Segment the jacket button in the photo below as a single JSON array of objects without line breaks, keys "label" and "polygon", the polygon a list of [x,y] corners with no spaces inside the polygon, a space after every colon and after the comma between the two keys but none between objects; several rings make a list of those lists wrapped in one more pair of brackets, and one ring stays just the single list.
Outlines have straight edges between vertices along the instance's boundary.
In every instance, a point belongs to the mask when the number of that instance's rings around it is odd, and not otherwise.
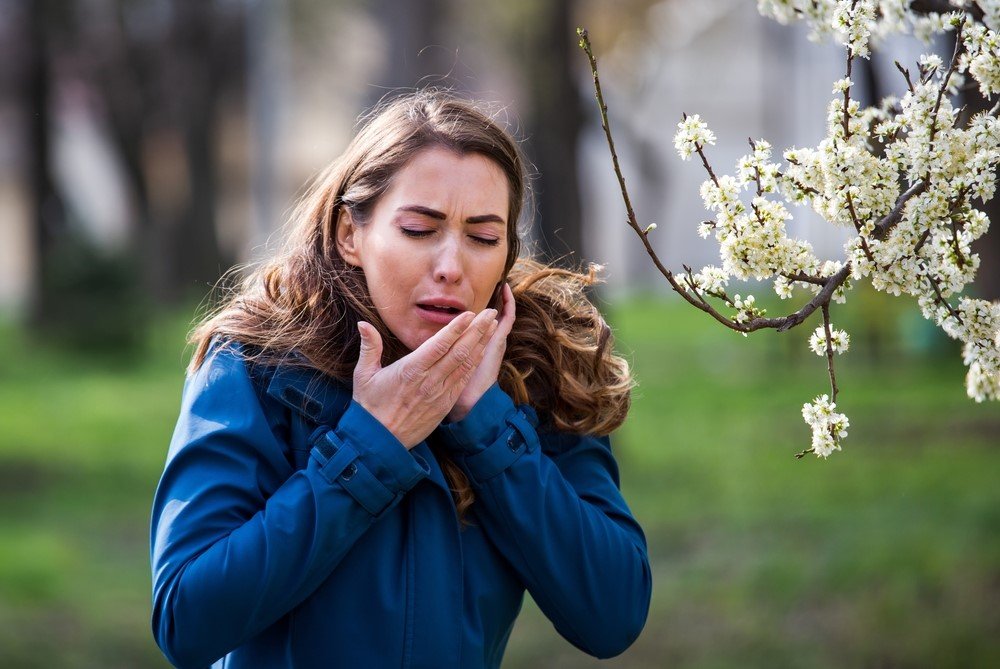
[{"label": "jacket button", "polygon": [[516,433],[511,433],[507,440],[507,444],[511,451],[517,451],[519,445],[516,438]]},{"label": "jacket button", "polygon": [[356,474],[357,468],[356,464],[352,462],[348,466],[342,473],[341,476],[342,480],[348,481]]}]

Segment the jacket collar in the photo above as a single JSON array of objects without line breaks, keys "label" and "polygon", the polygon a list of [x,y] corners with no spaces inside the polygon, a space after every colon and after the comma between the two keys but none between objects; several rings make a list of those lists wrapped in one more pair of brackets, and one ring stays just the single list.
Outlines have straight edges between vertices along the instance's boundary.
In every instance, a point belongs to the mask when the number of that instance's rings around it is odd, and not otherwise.
[{"label": "jacket collar", "polygon": [[[291,365],[281,365],[276,367],[266,390],[268,396],[318,425],[335,426],[352,401],[352,389],[348,384],[328,376],[314,369]],[[429,479],[451,495],[447,482],[439,465],[431,450],[425,441],[414,447],[413,452],[423,457],[430,469]]]},{"label": "jacket collar", "polygon": [[314,369],[281,364],[275,370],[266,391],[270,397],[317,424],[334,426],[350,404],[352,395],[350,387],[345,384]]}]

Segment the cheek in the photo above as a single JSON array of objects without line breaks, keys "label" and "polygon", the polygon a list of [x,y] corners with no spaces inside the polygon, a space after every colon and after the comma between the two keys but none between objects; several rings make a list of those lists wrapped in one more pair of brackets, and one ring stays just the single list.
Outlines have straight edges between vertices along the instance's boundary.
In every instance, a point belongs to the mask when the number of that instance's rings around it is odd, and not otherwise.
[{"label": "cheek", "polygon": [[492,306],[496,306],[494,303],[498,283],[502,281],[503,277],[503,272],[506,265],[506,255],[504,255],[494,262],[484,263],[483,272],[478,282],[477,291],[477,299],[479,310]]}]

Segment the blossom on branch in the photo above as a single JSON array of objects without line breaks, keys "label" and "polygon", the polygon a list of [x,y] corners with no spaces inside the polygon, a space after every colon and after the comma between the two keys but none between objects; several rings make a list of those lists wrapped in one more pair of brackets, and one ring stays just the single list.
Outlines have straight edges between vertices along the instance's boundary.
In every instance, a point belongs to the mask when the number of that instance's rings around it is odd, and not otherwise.
[{"label": "blossom on branch", "polygon": [[836,404],[830,401],[829,396],[825,394],[816,398],[813,403],[805,403],[802,408],[803,419],[812,428],[812,441],[811,450],[819,457],[827,458],[834,450],[841,450],[840,440],[846,437],[849,421],[845,414],[835,412]]},{"label": "blossom on branch", "polygon": [[[809,339],[809,347],[816,355],[821,356],[827,355],[827,339],[824,326],[820,325],[812,334]],[[833,353],[842,353],[847,351],[849,347],[850,339],[849,335],[846,331],[830,329],[830,348]]]},{"label": "blossom on branch", "polygon": [[[991,100],[991,109],[966,118],[951,100],[961,89],[976,86],[985,97],[1000,95],[1000,0],[954,0],[920,4],[941,9],[914,10],[912,0],[757,0],[760,12],[783,23],[804,19],[812,30],[811,38],[835,37],[846,46],[846,76],[834,82],[827,112],[827,136],[815,147],[793,147],[780,154],[783,162],[772,159],[772,146],[764,140],[750,140],[751,152],[737,160],[733,174],[716,174],[707,151],[716,137],[699,115],[684,115],[673,142],[682,160],[697,154],[709,176],[700,187],[701,199],[714,218],[698,224],[698,235],[718,241],[721,264],[676,275],[662,265],[637,222],[616,159],[615,168],[633,229],[643,237],[646,249],[671,286],[688,302],[742,335],[767,327],[784,331],[803,323],[818,310],[824,321],[809,337],[810,350],[826,358],[832,391],[803,406],[803,417],[813,432],[810,451],[823,458],[839,448],[849,423],[845,415],[835,412],[838,392],[833,361],[851,342],[847,332],[830,327],[830,303],[843,303],[856,283],[867,278],[875,290],[915,299],[923,315],[961,343],[968,395],[977,401],[1000,400],[1000,304],[965,296],[981,265],[972,245],[988,231],[990,221],[980,207],[995,196],[1000,155],[1000,101]],[[897,63],[907,85],[907,94],[864,109],[852,96],[851,66],[856,57],[869,57],[871,43],[894,33],[909,33],[927,41],[938,33],[954,32],[955,49],[948,59],[932,53],[919,58],[913,71]],[[809,243],[787,235],[792,205],[809,206],[828,223],[854,231],[843,247],[844,259],[818,259]],[[777,296],[791,300],[799,287],[811,298],[796,311],[780,318],[767,318],[752,295],[729,297],[726,291],[732,280],[771,280]],[[583,34],[612,157],[616,157],[593,55]]]},{"label": "blossom on branch", "polygon": [[681,125],[681,130],[674,139],[675,147],[682,159],[686,159],[706,145],[714,145],[716,140],[715,135],[701,119],[699,115],[695,114],[685,118]]}]

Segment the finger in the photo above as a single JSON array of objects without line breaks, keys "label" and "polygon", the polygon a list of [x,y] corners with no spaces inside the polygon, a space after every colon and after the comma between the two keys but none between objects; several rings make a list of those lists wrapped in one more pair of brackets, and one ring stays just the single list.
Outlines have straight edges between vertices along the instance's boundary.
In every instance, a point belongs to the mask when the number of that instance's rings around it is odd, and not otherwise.
[{"label": "finger", "polygon": [[516,318],[516,305],[512,291],[509,285],[505,283],[503,289],[503,310],[498,321],[498,326],[488,344],[486,354],[489,355],[495,352],[502,356],[506,348],[506,340],[511,331]]},{"label": "finger", "polygon": [[451,375],[454,370],[476,355],[478,347],[486,345],[494,329],[492,324],[496,323],[497,310],[490,308],[477,314],[467,329],[451,347],[447,354],[438,360],[428,372],[428,383],[441,383]]},{"label": "finger", "polygon": [[376,328],[364,321],[358,321],[358,328],[361,341],[359,355],[354,374],[357,381],[365,382],[381,369],[382,340]]},{"label": "finger", "polygon": [[445,357],[459,339],[468,329],[476,316],[471,312],[465,312],[457,316],[440,330],[414,350],[408,357],[412,356],[410,361],[416,372],[425,372]]},{"label": "finger", "polygon": [[498,331],[505,337],[510,333],[516,318],[516,304],[512,290],[509,285],[505,282],[503,288],[503,310],[500,318]]},{"label": "finger", "polygon": [[481,338],[474,344],[467,357],[456,367],[451,372],[444,381],[444,390],[452,388],[451,397],[457,397],[469,382],[475,371],[482,362],[487,352],[487,348],[494,339],[499,323],[494,317],[488,324],[487,329]]}]

